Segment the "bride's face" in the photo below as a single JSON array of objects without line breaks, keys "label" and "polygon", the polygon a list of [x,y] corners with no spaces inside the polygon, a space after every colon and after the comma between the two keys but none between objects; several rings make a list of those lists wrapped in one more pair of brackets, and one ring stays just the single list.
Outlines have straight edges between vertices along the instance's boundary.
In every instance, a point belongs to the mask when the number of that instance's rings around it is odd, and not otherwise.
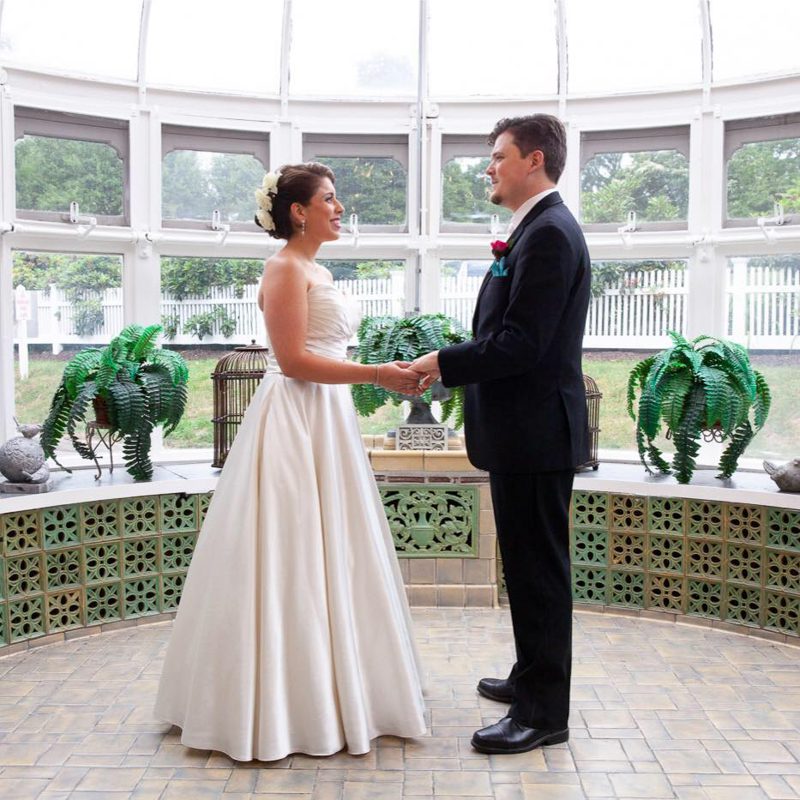
[{"label": "bride's face", "polygon": [[307,206],[303,207],[306,235],[322,242],[335,240],[339,238],[341,227],[341,220],[344,207],[337,199],[333,183],[327,178],[323,178]]}]

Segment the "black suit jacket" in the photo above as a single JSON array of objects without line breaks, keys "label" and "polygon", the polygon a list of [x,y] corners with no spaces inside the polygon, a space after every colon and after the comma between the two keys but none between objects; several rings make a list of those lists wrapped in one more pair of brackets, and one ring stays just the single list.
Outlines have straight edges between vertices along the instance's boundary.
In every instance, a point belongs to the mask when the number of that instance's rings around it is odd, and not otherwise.
[{"label": "black suit jacket", "polygon": [[489,270],[478,294],[473,321],[474,340],[444,348],[438,353],[443,385],[465,387],[465,433],[468,456],[475,467],[497,473],[530,473],[573,468],[589,459],[588,426],[581,362],[583,334],[590,295],[590,258],[581,228],[556,191],[537,203],[512,234],[513,246],[506,259],[507,277],[495,277]]}]

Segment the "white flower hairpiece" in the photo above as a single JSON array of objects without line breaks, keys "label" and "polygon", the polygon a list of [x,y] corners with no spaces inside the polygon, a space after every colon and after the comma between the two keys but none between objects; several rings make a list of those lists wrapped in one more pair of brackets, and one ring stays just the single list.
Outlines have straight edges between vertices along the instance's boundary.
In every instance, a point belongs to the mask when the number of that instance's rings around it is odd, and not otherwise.
[{"label": "white flower hairpiece", "polygon": [[267,172],[263,179],[261,187],[256,189],[254,193],[258,208],[256,212],[256,218],[263,229],[270,231],[275,230],[275,223],[272,214],[273,199],[278,193],[278,183],[280,176],[280,172]]}]

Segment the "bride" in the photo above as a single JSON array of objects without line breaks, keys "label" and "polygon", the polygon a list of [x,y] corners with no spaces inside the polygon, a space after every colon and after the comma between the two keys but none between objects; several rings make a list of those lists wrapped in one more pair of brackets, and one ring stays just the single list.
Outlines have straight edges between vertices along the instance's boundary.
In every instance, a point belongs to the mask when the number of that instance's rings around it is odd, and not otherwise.
[{"label": "bride", "polygon": [[182,728],[181,742],[190,747],[222,751],[237,760],[275,760],[296,752],[324,756],[346,749],[354,755],[369,752],[371,739],[381,735],[418,736],[426,731],[418,661],[402,579],[378,490],[362,442],[347,384],[372,382],[407,395],[418,393],[418,375],[399,363],[367,365],[346,361],[346,347],[359,322],[356,304],[334,286],[330,272],[314,261],[321,243],[339,238],[343,207],[336,197],[333,173],[323,165],[310,162],[267,174],[256,193],[258,225],[287,244],[266,262],[259,293],[271,347],[268,371],[254,395],[230,451],[199,537],[168,646],[155,708],[156,717]]}]

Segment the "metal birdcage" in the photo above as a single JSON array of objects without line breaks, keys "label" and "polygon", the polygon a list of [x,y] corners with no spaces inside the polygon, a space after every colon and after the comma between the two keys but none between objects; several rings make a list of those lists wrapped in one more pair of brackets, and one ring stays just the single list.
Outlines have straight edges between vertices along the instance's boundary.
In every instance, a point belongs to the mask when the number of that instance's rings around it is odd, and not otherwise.
[{"label": "metal birdcage", "polygon": [[258,345],[253,339],[250,345],[235,348],[234,352],[227,354],[218,361],[211,376],[214,388],[213,403],[214,457],[212,467],[221,468],[224,464],[246,409],[267,368],[267,358],[268,348]]},{"label": "metal birdcage", "polygon": [[583,374],[587,409],[590,452],[590,459],[579,467],[578,471],[589,469],[597,470],[599,465],[598,452],[599,430],[599,409],[602,396],[597,384],[591,377]]}]

